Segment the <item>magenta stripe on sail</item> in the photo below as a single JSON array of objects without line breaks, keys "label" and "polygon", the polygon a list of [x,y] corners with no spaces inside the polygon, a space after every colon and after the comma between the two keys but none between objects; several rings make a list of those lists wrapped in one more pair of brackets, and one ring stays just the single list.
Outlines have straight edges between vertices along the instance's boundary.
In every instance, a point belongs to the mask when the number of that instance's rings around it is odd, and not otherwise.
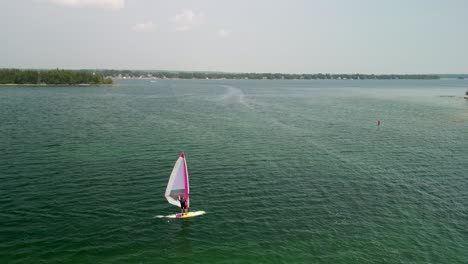
[{"label": "magenta stripe on sail", "polygon": [[181,155],[181,156],[184,160],[183,164],[184,166],[184,177],[185,197],[187,205],[187,210],[189,207],[189,198],[188,181],[188,174],[187,170],[185,156],[183,152]]}]

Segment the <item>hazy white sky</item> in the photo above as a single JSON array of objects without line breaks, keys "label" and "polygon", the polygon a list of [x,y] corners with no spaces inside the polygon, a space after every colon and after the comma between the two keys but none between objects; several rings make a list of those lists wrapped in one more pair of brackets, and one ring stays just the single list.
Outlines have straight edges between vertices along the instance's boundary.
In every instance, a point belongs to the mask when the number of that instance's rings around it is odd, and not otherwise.
[{"label": "hazy white sky", "polygon": [[371,0],[306,0],[272,1],[238,0],[232,1],[132,0],[0,0],[0,67],[33,68],[73,68],[159,69],[170,70],[248,72],[322,73],[468,73],[468,0],[391,0],[387,1]]}]

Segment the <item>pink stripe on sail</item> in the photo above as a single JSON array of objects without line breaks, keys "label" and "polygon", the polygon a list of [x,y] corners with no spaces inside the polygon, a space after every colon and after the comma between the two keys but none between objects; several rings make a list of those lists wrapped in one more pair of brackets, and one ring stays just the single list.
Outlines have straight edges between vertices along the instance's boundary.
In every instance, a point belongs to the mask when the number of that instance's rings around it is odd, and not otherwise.
[{"label": "pink stripe on sail", "polygon": [[183,152],[180,156],[180,157],[184,159],[184,178],[185,198],[187,205],[187,210],[189,207],[189,200],[188,183],[188,174],[187,170],[185,156]]}]

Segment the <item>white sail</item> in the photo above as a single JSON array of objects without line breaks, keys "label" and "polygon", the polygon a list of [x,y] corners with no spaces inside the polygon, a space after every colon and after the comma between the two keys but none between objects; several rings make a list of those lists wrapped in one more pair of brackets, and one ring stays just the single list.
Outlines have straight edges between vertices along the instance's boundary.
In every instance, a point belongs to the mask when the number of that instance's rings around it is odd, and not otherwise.
[{"label": "white sail", "polygon": [[174,205],[180,207],[180,203],[178,199],[178,196],[185,197],[187,208],[189,207],[189,192],[188,175],[186,163],[184,153],[182,153],[179,158],[176,162],[169,179],[169,181],[166,189],[165,196],[169,203]]}]

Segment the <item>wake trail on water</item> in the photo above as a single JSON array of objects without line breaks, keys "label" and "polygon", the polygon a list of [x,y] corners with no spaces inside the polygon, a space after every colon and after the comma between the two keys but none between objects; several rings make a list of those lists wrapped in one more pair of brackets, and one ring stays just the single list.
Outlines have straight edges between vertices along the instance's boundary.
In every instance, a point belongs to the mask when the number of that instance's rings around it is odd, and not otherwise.
[{"label": "wake trail on water", "polygon": [[219,85],[222,87],[226,89],[224,94],[223,94],[217,98],[217,101],[222,103],[223,105],[238,104],[242,105],[246,107],[251,110],[254,110],[252,106],[249,105],[246,101],[244,92],[240,89],[236,87],[227,85]]}]

